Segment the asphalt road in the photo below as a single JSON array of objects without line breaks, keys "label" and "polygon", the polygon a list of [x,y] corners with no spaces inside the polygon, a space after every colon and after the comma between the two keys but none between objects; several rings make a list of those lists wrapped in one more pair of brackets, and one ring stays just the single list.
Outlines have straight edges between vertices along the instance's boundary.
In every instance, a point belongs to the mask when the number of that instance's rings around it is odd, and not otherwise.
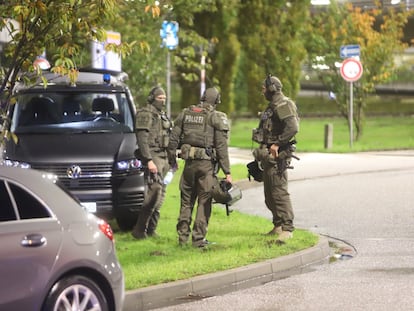
[{"label": "asphalt road", "polygon": [[[186,310],[226,310],[275,310],[292,311],[305,310],[310,311],[329,310],[414,310],[414,151],[396,151],[347,154],[303,154],[290,173],[290,189],[295,211],[295,225],[328,237],[333,241],[345,241],[353,251],[352,256],[345,260],[340,259],[333,263],[317,266],[313,271],[247,289],[184,304],[158,309],[163,311]],[[243,199],[235,204],[234,208],[246,213],[260,215],[270,220],[270,214],[263,204],[263,190],[260,183],[243,191]],[[250,159],[250,155],[234,150],[232,162],[244,162]]]}]

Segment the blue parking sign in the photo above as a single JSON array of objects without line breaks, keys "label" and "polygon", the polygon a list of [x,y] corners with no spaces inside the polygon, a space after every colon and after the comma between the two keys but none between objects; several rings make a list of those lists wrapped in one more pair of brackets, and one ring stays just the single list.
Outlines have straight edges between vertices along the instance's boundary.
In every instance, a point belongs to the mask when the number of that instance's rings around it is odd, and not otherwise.
[{"label": "blue parking sign", "polygon": [[163,21],[162,26],[160,30],[160,36],[162,40],[162,46],[166,46],[169,49],[175,49],[178,45],[178,36],[179,26],[178,22],[174,21]]},{"label": "blue parking sign", "polygon": [[360,46],[358,45],[345,45],[340,47],[340,57],[342,58],[346,58],[360,56]]}]

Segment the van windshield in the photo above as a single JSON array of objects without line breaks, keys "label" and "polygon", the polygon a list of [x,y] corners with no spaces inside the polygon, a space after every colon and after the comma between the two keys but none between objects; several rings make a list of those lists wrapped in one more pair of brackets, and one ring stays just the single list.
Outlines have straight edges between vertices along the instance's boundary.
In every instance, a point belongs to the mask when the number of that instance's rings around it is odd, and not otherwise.
[{"label": "van windshield", "polygon": [[12,112],[11,131],[17,133],[58,133],[89,132],[132,132],[134,124],[134,116],[125,93],[116,93],[82,92],[83,93],[70,92],[66,93],[59,91],[60,92],[34,93],[24,93],[18,95],[16,104],[14,106]]}]

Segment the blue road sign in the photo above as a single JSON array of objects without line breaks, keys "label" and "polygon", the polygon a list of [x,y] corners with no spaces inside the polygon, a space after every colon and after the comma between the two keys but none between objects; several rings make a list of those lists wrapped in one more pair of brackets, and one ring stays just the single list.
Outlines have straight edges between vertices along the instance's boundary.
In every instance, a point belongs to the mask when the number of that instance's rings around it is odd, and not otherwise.
[{"label": "blue road sign", "polygon": [[166,46],[169,49],[175,49],[178,45],[178,34],[179,26],[178,22],[172,21],[163,21],[162,26],[160,30],[160,36],[163,42],[162,46]]},{"label": "blue road sign", "polygon": [[346,45],[340,47],[340,57],[343,58],[348,58],[353,57],[360,56],[360,46],[358,45]]}]

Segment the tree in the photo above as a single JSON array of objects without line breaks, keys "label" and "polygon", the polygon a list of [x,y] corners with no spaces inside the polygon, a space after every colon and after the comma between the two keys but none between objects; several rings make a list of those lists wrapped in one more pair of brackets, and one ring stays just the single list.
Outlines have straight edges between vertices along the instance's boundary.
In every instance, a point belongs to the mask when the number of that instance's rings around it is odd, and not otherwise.
[{"label": "tree", "polygon": [[[207,56],[207,70],[211,70],[209,51],[205,48],[215,39],[206,34],[202,14],[212,14],[217,11],[216,4],[210,1],[198,0],[191,1],[183,0],[162,0],[157,2],[148,0],[149,1],[124,1],[120,8],[120,17],[111,21],[111,28],[122,33],[124,39],[128,41],[133,40],[138,42],[131,54],[124,61],[123,65],[130,78],[129,84],[139,103],[144,101],[151,86],[158,83],[162,85],[166,85],[166,65],[167,53],[170,53],[171,65],[171,80],[180,86],[182,95],[180,103],[175,93],[173,97],[177,100],[175,110],[181,110],[182,107],[199,101],[199,89],[201,65],[200,61],[202,55]],[[179,22],[179,46],[174,50],[168,51],[167,48],[161,46],[160,30],[163,20]],[[139,13],[145,10],[146,14]]]},{"label": "tree", "polygon": [[220,110],[230,113],[236,110],[235,99],[235,83],[240,53],[240,43],[237,37],[237,33],[238,21],[237,17],[239,6],[239,0],[223,0],[221,1],[217,1],[217,12],[214,17],[214,23],[211,23],[213,28],[213,35],[218,39],[212,54],[212,66],[211,75],[218,78],[220,81],[222,103],[220,106]]},{"label": "tree", "polygon": [[[216,1],[212,1],[196,0],[192,1],[182,0],[175,0],[171,2],[170,10],[166,16],[166,19],[178,21],[180,25],[179,38],[180,38],[179,45],[172,53],[175,66],[175,80],[179,85],[182,91],[180,106],[176,108],[182,108],[199,102],[200,96],[200,77],[202,68],[206,70],[208,77],[211,70],[211,46],[217,41],[211,30],[211,19],[217,11]],[[202,56],[206,56],[205,69],[201,63]],[[215,79],[210,86],[219,82]]]},{"label": "tree", "polygon": [[[220,91],[222,100],[219,109],[227,113],[234,112],[234,88],[233,84],[235,79],[236,69],[240,45],[236,33],[237,20],[238,0],[216,0],[206,7],[203,11],[195,13],[194,18],[197,22],[190,28],[204,40],[198,48],[196,56],[200,59],[204,56],[206,60],[205,73],[205,80],[206,87],[218,87]],[[188,89],[188,93],[192,93],[192,98],[187,102],[198,103],[200,95],[199,71],[202,69],[201,64],[193,68],[197,70],[193,75],[195,79],[184,84]],[[196,88],[197,92],[192,91]]]},{"label": "tree", "polygon": [[263,108],[265,101],[259,96],[262,83],[266,75],[270,73],[279,77],[284,85],[284,93],[294,98],[299,92],[301,68],[306,55],[302,34],[308,19],[310,1],[256,0],[242,0],[239,15],[239,23],[238,34],[241,45],[243,64],[242,70],[247,83],[247,99],[249,110],[254,113]]},{"label": "tree", "polygon": [[128,83],[137,104],[144,104],[149,91],[154,85],[159,84],[165,85],[165,55],[164,51],[161,47],[160,30],[162,22],[162,15],[168,10],[163,3],[166,1],[161,1],[161,4],[156,4],[155,1],[120,1],[118,5],[119,14],[112,15],[108,23],[107,28],[121,33],[122,41],[135,43],[131,51],[128,56],[122,60],[123,71],[127,73],[129,77]]},{"label": "tree", "polygon": [[[3,59],[5,63],[0,88],[1,100],[6,103],[6,108],[10,103],[11,91],[19,75],[23,72],[36,72],[41,76],[41,68],[33,66],[33,61],[42,54],[47,53],[49,61],[52,62],[52,71],[61,74],[69,76],[71,80],[76,80],[78,68],[86,64],[76,62],[81,58],[83,47],[92,40],[105,41],[106,32],[101,26],[107,18],[116,12],[116,0],[64,1],[31,1],[27,0],[23,1],[12,0],[5,4],[0,4],[1,15],[0,20],[0,29],[6,31],[12,39],[5,46]],[[107,49],[114,49],[124,55],[130,50],[131,45],[125,44],[120,46],[108,45]],[[18,27],[14,27],[17,21]]]},{"label": "tree", "polygon": [[404,9],[384,9],[380,6],[370,10],[364,10],[358,7],[354,7],[350,4],[342,5],[332,2],[330,6],[324,11],[314,13],[308,31],[306,40],[310,66],[316,70],[318,79],[326,86],[328,90],[334,93],[336,97],[335,101],[343,117],[348,118],[349,108],[349,84],[342,79],[340,72],[340,64],[339,53],[341,45],[359,44],[361,53],[361,60],[364,70],[361,79],[353,83],[354,95],[354,114],[353,118],[356,130],[356,141],[360,138],[363,132],[364,110],[369,95],[375,92],[375,85],[387,82],[391,80],[395,71],[394,54],[405,49],[405,44],[401,41],[403,37],[403,28],[411,12]]}]

